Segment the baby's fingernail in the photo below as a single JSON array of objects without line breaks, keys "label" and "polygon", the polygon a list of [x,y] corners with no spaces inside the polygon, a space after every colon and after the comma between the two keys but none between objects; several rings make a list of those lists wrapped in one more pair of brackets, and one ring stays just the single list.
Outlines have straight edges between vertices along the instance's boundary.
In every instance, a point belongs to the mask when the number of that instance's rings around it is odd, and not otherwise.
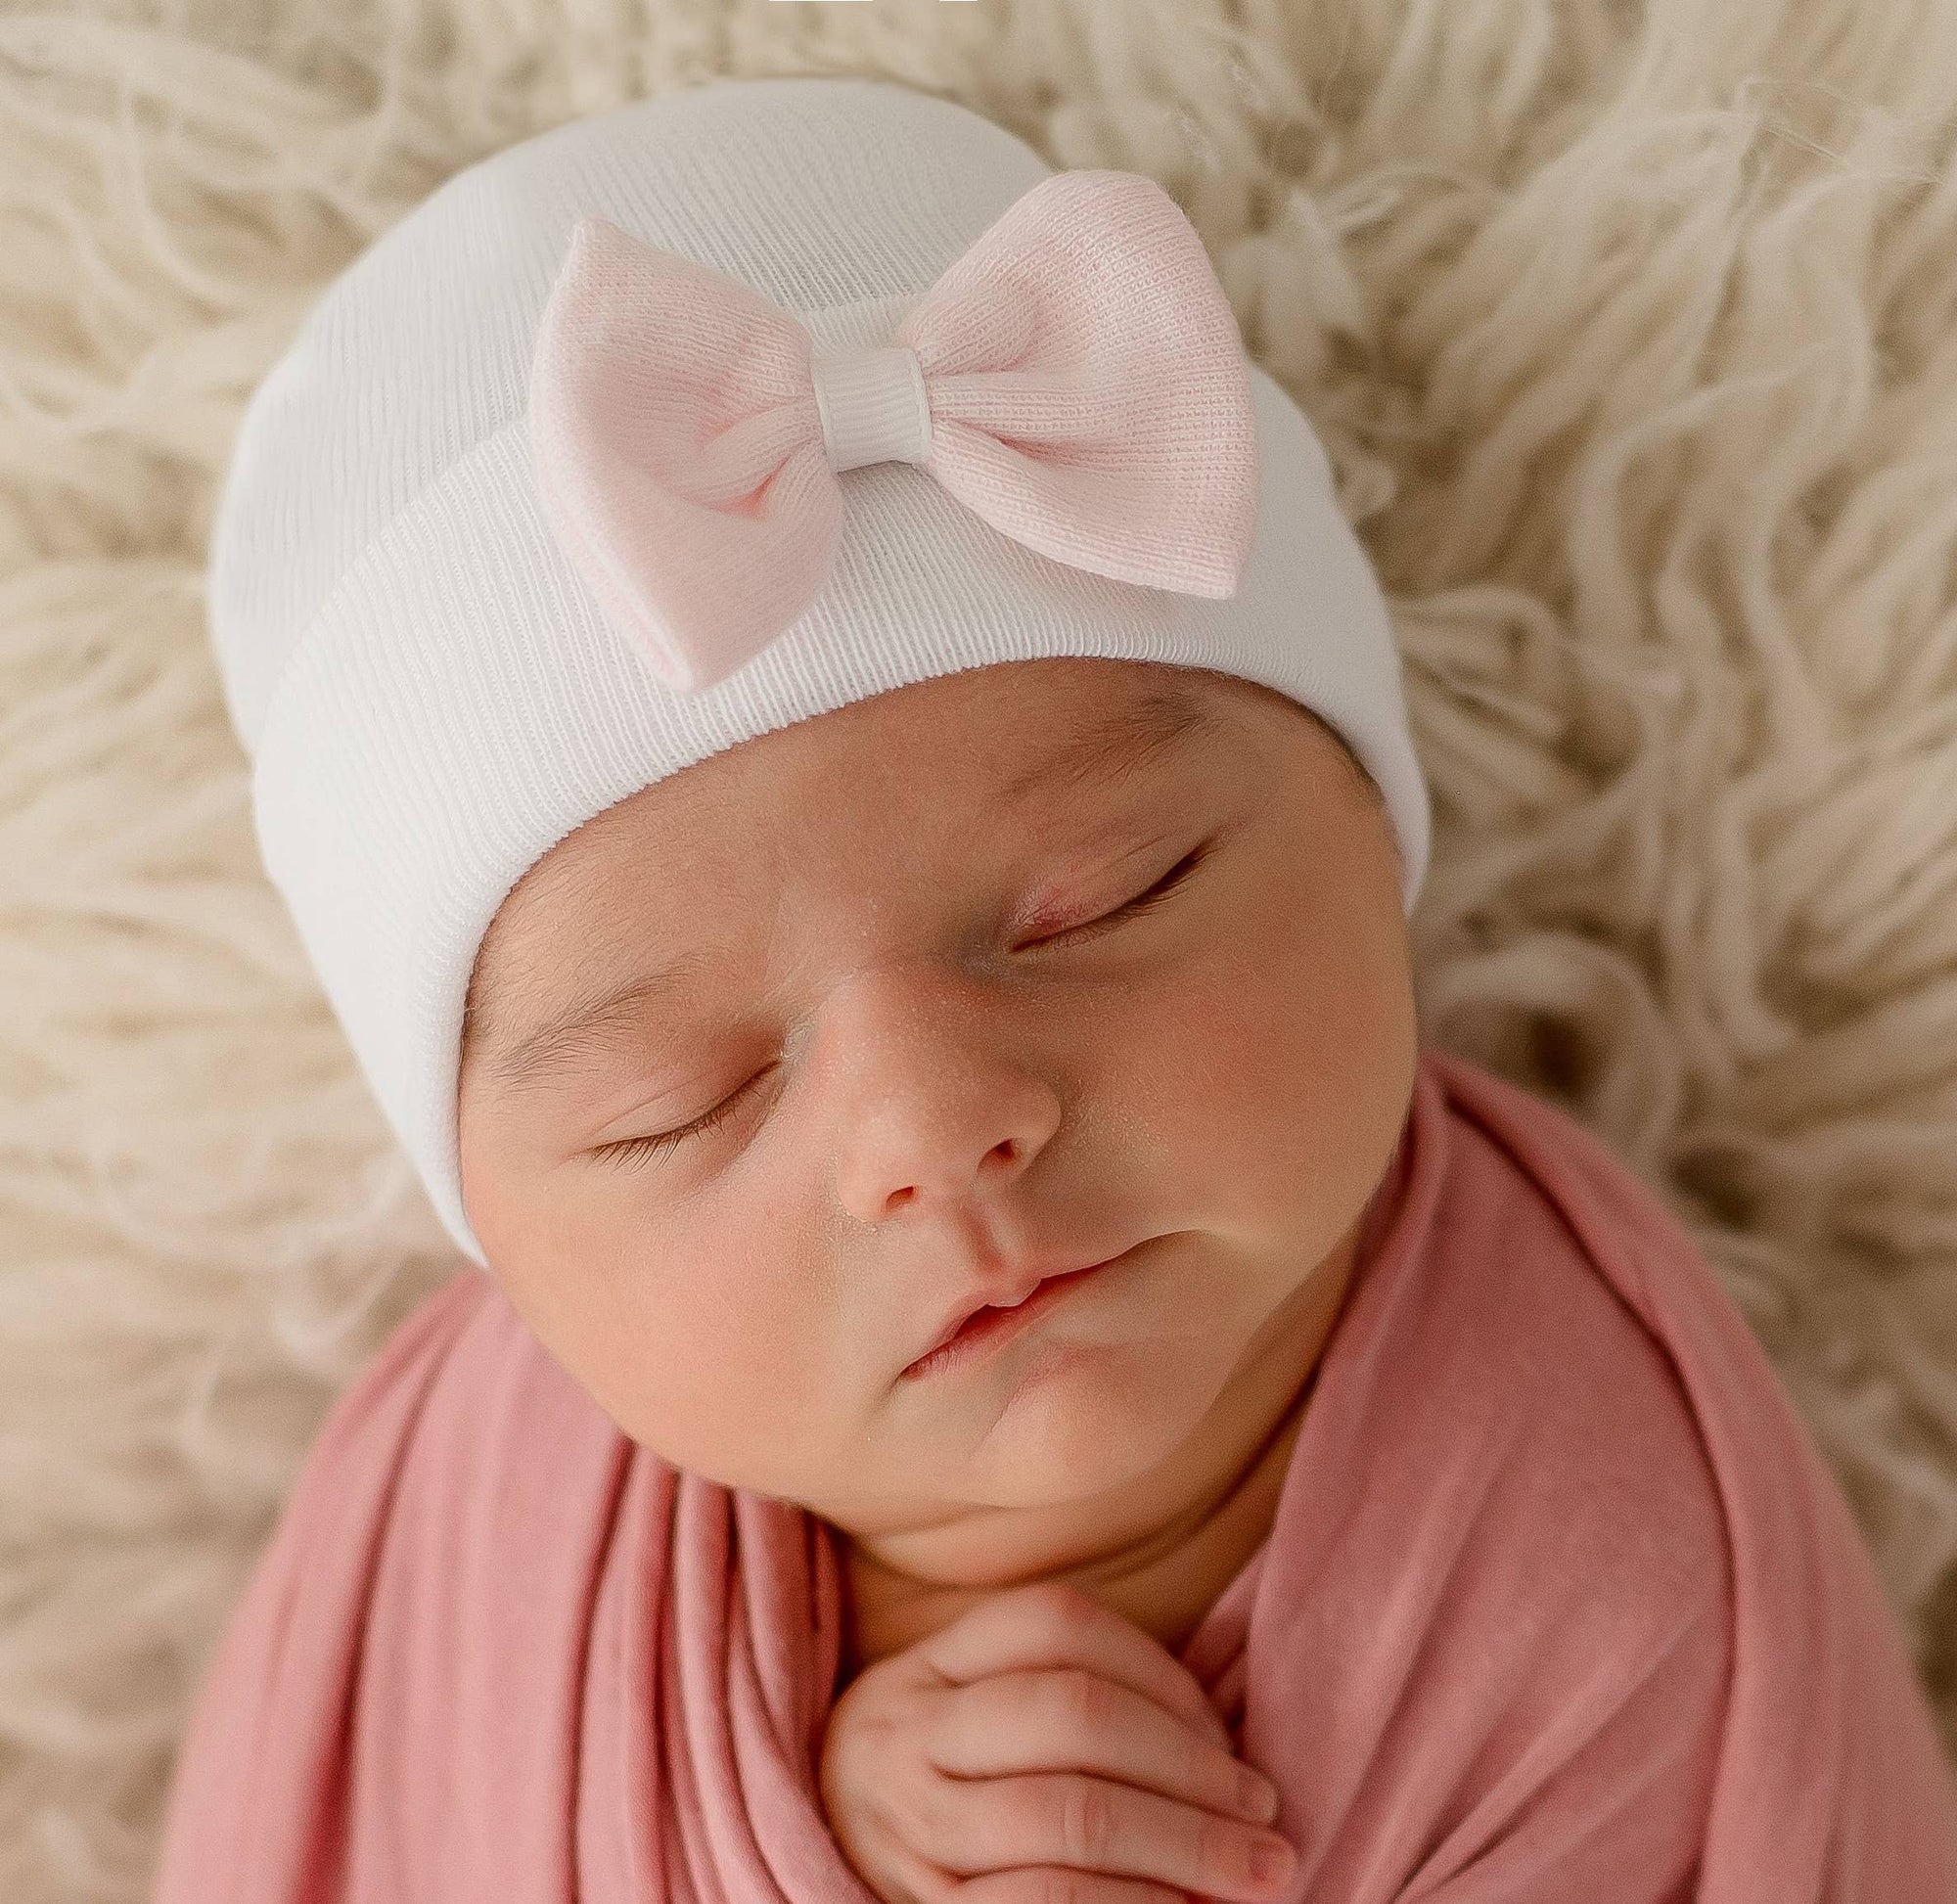
[{"label": "baby's fingernail", "polygon": [[1277,1836],[1258,1839],[1252,1847],[1252,1864],[1253,1876],[1259,1882],[1288,1879],[1296,1862],[1296,1853],[1288,1841]]},{"label": "baby's fingernail", "polygon": [[1265,1778],[1253,1771],[1247,1769],[1240,1776],[1240,1807],[1250,1816],[1261,1822],[1267,1822],[1276,1817],[1279,1807],[1279,1795],[1274,1786]]}]

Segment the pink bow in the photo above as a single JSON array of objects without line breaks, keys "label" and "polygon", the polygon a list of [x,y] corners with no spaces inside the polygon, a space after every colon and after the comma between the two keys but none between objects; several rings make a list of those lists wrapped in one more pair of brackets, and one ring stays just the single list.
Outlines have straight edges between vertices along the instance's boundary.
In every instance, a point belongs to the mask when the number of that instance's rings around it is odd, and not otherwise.
[{"label": "pink bow", "polygon": [[907,310],[889,345],[816,356],[797,317],[726,273],[638,241],[602,216],[580,219],[541,318],[533,358],[527,419],[539,498],[552,528],[607,612],[671,686],[692,693],[729,676],[799,617],[823,585],[841,521],[840,471],[893,458],[913,462],[1000,531],[1055,560],[1117,579],[1210,598],[1234,594],[1253,537],[1257,491],[1256,438],[1248,368],[1234,314],[1193,226],[1161,186],[1139,173],[1078,168],[1055,172],[1024,194]]}]

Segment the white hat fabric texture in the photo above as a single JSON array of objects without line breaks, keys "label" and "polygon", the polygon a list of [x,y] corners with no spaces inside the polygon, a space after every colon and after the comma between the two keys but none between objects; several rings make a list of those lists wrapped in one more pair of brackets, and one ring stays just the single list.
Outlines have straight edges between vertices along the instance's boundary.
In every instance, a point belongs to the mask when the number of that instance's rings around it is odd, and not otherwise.
[{"label": "white hat fabric texture", "polygon": [[1429,795],[1406,724],[1398,657],[1378,580],[1337,504],[1323,446],[1287,393],[1250,362],[1258,467],[1256,534],[1235,593],[1219,601],[1101,575],[1041,554],[993,527],[910,460],[849,468],[830,569],[806,612],[730,676],[695,693],[668,687],[604,612],[541,512],[524,422],[536,329],[575,226],[587,216],[732,276],[799,318],[818,355],[887,346],[907,310],[1004,211],[1055,169],[1016,136],[969,109],[884,80],[825,76],[717,80],[569,122],[457,172],[330,283],[248,405],[212,525],[207,609],[228,712],[250,760],[259,851],[381,1106],[458,1247],[488,1267],[463,1208],[455,1136],[460,1026],[476,952],[502,900],[529,867],[582,823],[634,793],[739,742],[911,682],[1000,661],[1078,655],[1214,668],[1284,692],[1342,733],[1381,791],[1401,850],[1408,912],[1429,863]]}]

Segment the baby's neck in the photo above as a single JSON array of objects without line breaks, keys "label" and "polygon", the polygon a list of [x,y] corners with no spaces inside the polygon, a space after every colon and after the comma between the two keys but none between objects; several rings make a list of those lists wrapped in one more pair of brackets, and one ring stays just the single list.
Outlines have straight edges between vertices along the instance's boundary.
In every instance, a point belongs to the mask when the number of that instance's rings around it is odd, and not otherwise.
[{"label": "baby's neck", "polygon": [[1107,1535],[1108,1504],[1087,1502],[1068,1525],[1050,1521],[1003,1566],[990,1566],[981,1585],[956,1579],[962,1568],[946,1564],[931,1578],[898,1563],[876,1537],[842,1536],[846,1587],[844,1664],[838,1690],[863,1668],[941,1629],[988,1595],[1036,1580],[1067,1579],[1152,1634],[1171,1651],[1178,1651],[1269,1533],[1323,1348],[1352,1277],[1361,1225],[1357,1224],[1300,1289],[1283,1328],[1206,1423],[1206,1430],[1148,1479],[1165,1505],[1163,1517],[1139,1534]]}]

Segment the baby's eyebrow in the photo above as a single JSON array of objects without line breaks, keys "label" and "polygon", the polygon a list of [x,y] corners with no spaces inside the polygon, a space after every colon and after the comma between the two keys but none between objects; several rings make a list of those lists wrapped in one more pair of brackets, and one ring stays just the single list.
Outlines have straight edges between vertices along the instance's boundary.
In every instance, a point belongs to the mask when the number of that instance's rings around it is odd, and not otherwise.
[{"label": "baby's eyebrow", "polygon": [[521,1085],[536,1088],[642,1017],[650,1007],[667,1000],[711,960],[697,948],[624,983],[595,994],[587,992],[574,998],[548,1020],[501,1050],[491,1043],[482,1063],[492,1083],[506,1089]]},{"label": "baby's eyebrow", "polygon": [[[1008,782],[997,793],[1002,805],[1015,808],[1036,792],[1053,789],[1074,792],[1093,782],[1124,779],[1190,739],[1222,737],[1226,725],[1202,699],[1178,684],[1160,684],[1127,705],[1095,719],[1030,769]],[[623,984],[572,999],[547,1021],[503,1050],[492,1045],[482,1061],[492,1082],[505,1089],[520,1085],[538,1087],[669,997],[712,962],[697,948],[649,973],[640,974]]]},{"label": "baby's eyebrow", "polygon": [[1159,684],[1127,705],[1097,719],[1030,769],[1004,785],[998,796],[1005,805],[1016,806],[1038,790],[1053,787],[1073,791],[1096,780],[1122,780],[1181,743],[1198,738],[1222,739],[1226,724],[1203,699],[1180,684]]}]

